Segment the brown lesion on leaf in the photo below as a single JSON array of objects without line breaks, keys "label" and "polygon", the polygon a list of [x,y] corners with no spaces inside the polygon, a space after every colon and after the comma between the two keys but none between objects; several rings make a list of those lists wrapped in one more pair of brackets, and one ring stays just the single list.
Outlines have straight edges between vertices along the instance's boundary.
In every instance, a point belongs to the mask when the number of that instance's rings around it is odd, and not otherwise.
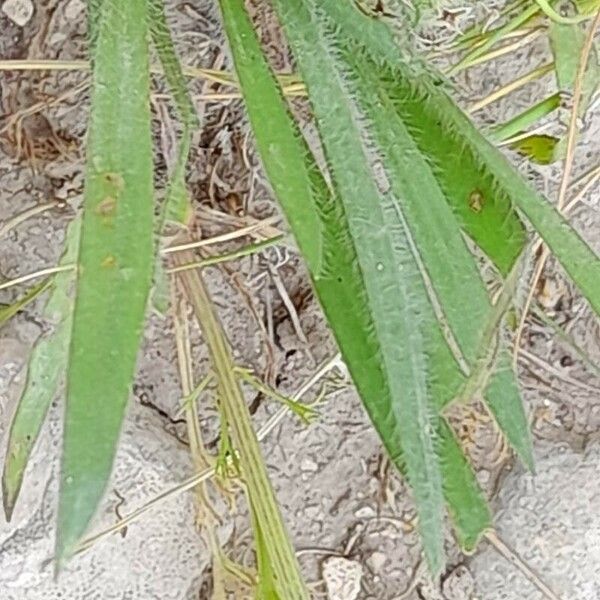
[{"label": "brown lesion on leaf", "polygon": [[102,225],[108,227],[112,227],[117,210],[117,199],[112,196],[106,196],[95,206],[94,212],[101,220]]},{"label": "brown lesion on leaf", "polygon": [[101,176],[105,183],[116,193],[120,192],[124,189],[125,183],[123,177],[119,173],[113,172],[104,172]]},{"label": "brown lesion on leaf", "polygon": [[107,196],[96,206],[95,213],[100,216],[106,217],[113,216],[116,212],[117,201],[115,197]]},{"label": "brown lesion on leaf", "polygon": [[476,213],[480,213],[484,206],[485,200],[483,193],[478,189],[474,189],[469,195],[468,199],[468,203],[469,207],[472,211]]}]

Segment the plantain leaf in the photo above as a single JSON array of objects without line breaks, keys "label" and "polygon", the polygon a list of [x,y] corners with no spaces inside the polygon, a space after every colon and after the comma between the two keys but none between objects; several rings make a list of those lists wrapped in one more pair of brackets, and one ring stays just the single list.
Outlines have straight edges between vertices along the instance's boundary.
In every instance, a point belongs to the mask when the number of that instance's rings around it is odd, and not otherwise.
[{"label": "plantain leaf", "polygon": [[[68,356],[68,347],[72,324],[73,300],[70,290],[75,278],[72,271],[63,271],[55,275],[52,289],[42,315],[43,320],[53,326],[53,331],[42,336],[37,342],[30,357],[26,384],[16,409],[11,425],[4,463],[2,482],[4,511],[8,521],[10,521],[21,487],[26,467],[49,407],[57,392],[65,372]],[[72,264],[75,260],[78,252],[81,218],[76,218],[69,226],[67,231],[66,248],[60,265]]]},{"label": "plantain leaf", "polygon": [[154,263],[152,161],[149,100],[148,21],[146,0],[104,0],[100,8],[93,71],[91,124],[88,145],[88,160],[76,297],[68,374],[57,540],[57,560],[59,565],[74,552],[78,540],[85,531],[105,490],[110,473],[135,366]]}]

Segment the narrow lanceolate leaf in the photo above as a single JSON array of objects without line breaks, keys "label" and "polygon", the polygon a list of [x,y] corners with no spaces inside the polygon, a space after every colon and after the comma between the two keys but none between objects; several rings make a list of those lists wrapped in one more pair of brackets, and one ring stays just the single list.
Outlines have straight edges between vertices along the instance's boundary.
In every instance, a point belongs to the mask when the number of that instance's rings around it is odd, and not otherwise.
[{"label": "narrow lanceolate leaf", "polygon": [[[72,271],[63,271],[54,276],[53,287],[41,317],[52,330],[37,341],[29,360],[27,381],[12,421],[5,457],[2,481],[4,510],[7,520],[10,520],[21,488],[25,469],[49,407],[56,395],[67,366],[69,338],[71,331],[73,308],[72,289],[75,277]],[[76,260],[79,243],[81,221],[78,217],[67,229],[66,251],[61,261],[61,266],[71,264]]]},{"label": "narrow lanceolate leaf", "polygon": [[[347,64],[346,79],[351,80],[351,95],[356,97],[366,118],[372,126],[372,135],[383,157],[383,167],[391,187],[406,218],[414,253],[421,265],[421,273],[438,305],[437,317],[447,324],[450,335],[466,364],[464,370],[469,373],[469,384],[480,381],[473,373],[480,370],[485,376],[480,386],[473,386],[467,400],[484,396],[491,408],[502,404],[514,410],[512,419],[504,419],[505,413],[500,414],[498,424],[518,451],[526,464],[531,462],[531,439],[526,433],[527,425],[514,373],[511,385],[487,385],[493,379],[497,356],[507,354],[503,347],[494,353],[492,362],[484,361],[485,371],[479,367],[490,346],[496,347],[505,307],[496,318],[497,306],[493,310],[470,253],[464,243],[460,230],[461,220],[451,208],[461,197],[461,188],[449,183],[458,174],[456,181],[471,179],[478,206],[471,205],[471,209],[484,210],[485,202],[496,193],[493,179],[477,160],[473,153],[466,152],[458,138],[446,135],[447,151],[459,161],[447,166],[436,150],[435,139],[424,136],[423,132],[437,130],[440,135],[445,135],[441,128],[445,114],[426,111],[428,94],[427,73],[399,62],[395,66],[389,62],[377,63],[360,44],[349,42],[345,36],[333,37],[336,21],[330,20],[331,39],[339,40],[336,54],[344,58]],[[496,204],[490,203],[488,213],[496,220],[503,215]],[[511,372],[502,370],[503,383],[507,383]],[[491,237],[488,222],[483,237]],[[388,32],[384,29],[377,38],[382,40]],[[340,15],[339,5],[335,5],[334,14]],[[328,11],[333,4],[323,3]],[[515,251],[521,247],[521,237]]]},{"label": "narrow lanceolate leaf", "polygon": [[[234,56],[237,71],[246,101],[251,108],[249,116],[257,136],[260,152],[271,183],[277,195],[285,204],[286,214],[295,233],[304,257],[312,273],[319,273],[321,266],[322,226],[319,217],[319,208],[313,197],[317,193],[323,202],[329,195],[329,191],[323,180],[318,180],[316,164],[312,166],[313,175],[307,165],[309,150],[303,142],[300,133],[291,123],[289,115],[273,82],[273,78],[263,57],[251,24],[240,0],[220,0],[224,24]],[[274,101],[266,102],[265,98],[273,99],[275,93]]]},{"label": "narrow lanceolate leaf", "polygon": [[[264,560],[266,551],[273,576],[272,580],[280,600],[308,600],[310,596],[302,577],[297,559],[287,533],[267,472],[256,435],[252,426],[252,420],[237,378],[230,347],[220,325],[211,300],[198,270],[187,270],[179,275],[207,343],[217,382],[222,421],[229,429],[232,441],[236,448],[252,513],[252,518],[260,560]],[[175,253],[173,261],[180,264],[186,258]]]},{"label": "narrow lanceolate leaf", "polygon": [[147,8],[145,0],[103,0],[98,26],[93,74],[92,105],[83,223],[78,261],[78,278],[68,374],[57,540],[57,559],[60,563],[73,553],[78,540],[85,531],[103,494],[109,477],[134,371],[154,264],[152,162],[150,125]]},{"label": "narrow lanceolate leaf", "polygon": [[52,280],[49,279],[35,286],[30,289],[20,298],[11,304],[0,307],[0,327],[2,325],[24,309],[28,304],[32,302],[52,285]]},{"label": "narrow lanceolate leaf", "polygon": [[[583,240],[556,210],[530,187],[495,147],[482,137],[467,117],[446,94],[436,76],[426,73],[421,66],[415,73],[402,58],[384,24],[343,9],[343,3],[325,2],[321,5],[331,14],[336,13],[336,20],[345,32],[361,42],[371,55],[373,60],[395,67],[399,73],[406,72],[405,77],[417,88],[416,96],[420,98],[419,106],[421,117],[427,119],[428,127],[434,123],[441,124],[440,138],[453,139],[454,152],[467,162],[473,163],[477,169],[492,180],[495,193],[505,195],[514,207],[520,210],[545,241],[595,310],[600,314],[600,260]],[[425,156],[431,151],[415,126],[413,136]],[[397,106],[401,116],[403,107]]]},{"label": "narrow lanceolate leaf", "polygon": [[495,371],[487,389],[486,402],[493,417],[524,464],[533,472],[534,464],[533,448],[529,424],[520,395],[520,391],[515,377],[510,353],[504,352],[499,355],[495,365]]},{"label": "narrow lanceolate leaf", "polygon": [[440,432],[440,454],[444,471],[444,492],[448,504],[450,517],[453,523],[459,545],[466,552],[473,552],[486,530],[491,529],[492,525],[491,513],[472,470],[455,438],[454,433],[446,423],[442,422]]},{"label": "narrow lanceolate leaf", "polygon": [[504,142],[526,130],[537,121],[550,114],[559,107],[561,102],[560,93],[556,92],[548,97],[533,105],[509,120],[490,129],[486,134],[489,139],[496,143]]},{"label": "narrow lanceolate leaf", "polygon": [[441,76],[427,73],[425,66],[416,63],[417,59],[398,48],[390,31],[382,21],[366,18],[345,3],[328,1],[322,3],[322,8],[343,32],[339,39],[352,38],[369,54],[380,76],[378,85],[379,91],[388,94],[396,112],[436,174],[437,182],[463,229],[493,261],[502,274],[507,274],[523,249],[526,239],[524,227],[515,213],[510,191],[499,187],[493,173],[489,171],[473,149],[465,146],[459,136],[453,135],[444,112],[432,100],[433,96],[442,93],[441,88],[445,85]]},{"label": "narrow lanceolate leaf", "polygon": [[446,110],[450,120],[450,126],[461,138],[466,146],[476,152],[493,175],[498,184],[508,192],[512,201],[543,239],[586,298],[596,313],[600,315],[600,259],[589,246],[557,210],[530,187],[508,162],[501,153],[480,135],[468,118],[447,96],[440,94],[436,99],[442,109]]},{"label": "narrow lanceolate leaf", "polygon": [[531,162],[538,164],[547,165],[552,163],[561,158],[561,146],[560,139],[554,136],[543,134],[532,134],[509,144],[508,147],[517,152],[521,155],[529,158]]},{"label": "narrow lanceolate leaf", "polygon": [[[357,265],[363,275],[366,295],[374,328],[373,333],[380,343],[382,367],[390,390],[388,422],[400,438],[408,477],[413,489],[419,513],[420,528],[429,565],[433,573],[439,573],[444,563],[442,526],[443,502],[442,478],[436,450],[438,416],[430,400],[430,368],[427,343],[428,331],[437,327],[419,271],[409,248],[405,225],[392,195],[380,191],[377,187],[357,115],[353,110],[339,70],[335,50],[317,17],[314,2],[299,0],[277,0],[276,5],[307,87],[333,178],[343,203],[350,235],[356,241]],[[330,268],[325,260],[324,271]]]},{"label": "narrow lanceolate leaf", "polygon": [[170,177],[165,204],[159,222],[159,229],[162,228],[163,219],[186,225],[191,215],[191,209],[185,183],[185,169],[187,162],[190,148],[193,129],[198,126],[198,118],[187,89],[187,83],[172,40],[165,13],[163,0],[149,0],[149,7],[150,25],[153,43],[159,57],[168,84],[174,99],[183,127],[174,167]]},{"label": "narrow lanceolate leaf", "polygon": [[[549,24],[549,38],[554,60],[557,83],[560,91],[567,94],[572,94],[575,87],[580,57],[585,41],[585,33],[580,24],[562,24],[552,20]],[[588,62],[582,84],[582,95],[579,107],[579,115],[583,117],[595,92],[600,85],[600,69],[595,45],[591,52],[591,56]],[[563,8],[569,10],[574,7],[570,1],[565,0],[556,6],[559,11]]]},{"label": "narrow lanceolate leaf", "polygon": [[[245,14],[242,0],[222,0],[221,4],[236,68],[259,150],[267,173],[291,225],[301,250],[311,246],[322,237],[322,262],[307,261],[322,306],[357,387],[390,455],[396,459],[396,464],[403,470],[402,450],[395,415],[390,406],[391,402],[388,383],[382,367],[382,349],[378,338],[372,333],[375,329],[365,290],[365,285],[343,207],[337,194],[327,186],[308,148],[284,103],[280,90],[262,54],[251,24]],[[441,464],[446,498],[451,506],[456,504],[456,510],[451,510],[461,542],[472,545],[490,524],[490,515],[473,474],[451,433],[442,423],[439,436],[443,438]],[[437,353],[433,361],[434,377],[440,393],[432,392],[439,399],[452,397],[460,382],[460,374],[438,330],[434,328]],[[305,181],[303,188],[296,195],[285,182],[292,172],[295,181]],[[304,221],[300,218],[308,204],[319,220]],[[266,118],[277,127],[264,127]],[[469,500],[459,504],[467,496]]]}]

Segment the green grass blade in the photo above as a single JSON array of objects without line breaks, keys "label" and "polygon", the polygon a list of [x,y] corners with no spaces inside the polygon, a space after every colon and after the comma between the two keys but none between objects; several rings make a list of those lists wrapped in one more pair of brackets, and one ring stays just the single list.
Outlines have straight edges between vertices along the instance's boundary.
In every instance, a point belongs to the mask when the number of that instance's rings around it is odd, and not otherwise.
[{"label": "green grass blade", "polygon": [[[585,41],[585,31],[578,24],[562,24],[551,20],[549,28],[549,40],[554,59],[557,83],[560,91],[571,95],[575,87],[580,57]],[[600,66],[598,62],[598,54],[595,45],[591,50],[591,55],[586,68],[582,84],[582,95],[579,107],[579,117],[584,116],[590,102],[600,83]],[[571,2],[565,2],[566,8],[572,7]]]},{"label": "green grass blade", "polygon": [[[346,78],[352,80],[351,94],[357,97],[361,110],[368,120],[373,139],[382,156],[384,169],[392,192],[398,200],[399,209],[404,213],[413,243],[413,252],[418,255],[445,317],[468,364],[473,363],[482,333],[481,326],[491,308],[488,297],[472,256],[465,243],[458,223],[439,184],[438,176],[442,166],[433,169],[428,155],[421,152],[408,129],[397,113],[395,106],[403,101],[404,94],[394,103],[388,91],[394,89],[383,82],[388,77],[397,90],[405,83],[400,73],[386,73],[366,58],[360,48],[343,42],[337,50],[349,67]],[[429,127],[428,115],[422,113],[418,129]],[[464,297],[469,299],[468,310],[464,304]]]},{"label": "green grass blade", "polygon": [[[51,402],[57,394],[60,383],[65,373],[68,357],[68,348],[71,331],[73,307],[73,299],[70,293],[75,278],[73,271],[63,271],[54,276],[53,287],[43,312],[43,319],[53,325],[53,332],[37,341],[29,361],[27,381],[12,421],[6,452],[2,479],[3,501],[6,518],[10,521],[21,487],[26,466]],[[65,265],[71,264],[76,260],[79,243],[81,219],[77,218],[70,225],[67,232],[66,250],[60,264]]]},{"label": "green grass blade", "polygon": [[98,25],[93,76],[91,123],[88,144],[88,161],[75,307],[67,383],[67,395],[57,537],[57,560],[59,565],[74,552],[78,540],[84,533],[105,490],[110,474],[134,371],[154,265],[152,159],[149,100],[148,20],[146,0],[104,0]]},{"label": "green grass blade", "polygon": [[543,134],[532,134],[509,144],[509,148],[528,158],[532,162],[536,164],[548,165],[561,158],[562,151],[563,146],[560,139],[554,136]]},{"label": "green grass blade", "polygon": [[[281,600],[308,600],[309,593],[303,580],[297,558],[289,538],[270,482],[257,438],[252,426],[252,420],[237,378],[229,344],[221,327],[209,295],[198,270],[187,270],[179,275],[207,343],[218,387],[219,407],[222,413],[222,424],[229,429],[232,441],[238,451],[239,463],[253,514],[253,522],[260,561],[264,558],[264,550],[268,553],[274,583]],[[174,259],[177,263],[187,258],[175,255]]]},{"label": "green grass blade", "polygon": [[[341,3],[323,3],[330,14],[336,11],[339,17],[337,21],[347,33],[362,41],[374,59],[408,72],[406,76],[417,89],[421,114],[429,115],[429,123],[437,121],[441,124],[440,137],[453,139],[457,154],[473,161],[480,172],[486,173],[492,179],[496,194],[504,194],[515,207],[521,211],[543,238],[595,310],[600,314],[600,261],[590,248],[555,209],[538,195],[516,172],[499,151],[483,138],[466,116],[446,94],[434,75],[427,74],[422,68],[411,74],[405,61],[401,60],[392,38],[383,24],[370,19],[362,18],[341,9]],[[418,127],[413,127],[413,134],[422,152],[427,155],[428,147],[420,141]],[[402,106],[397,107],[402,115]]]},{"label": "green grass blade", "polygon": [[495,367],[495,371],[486,391],[486,403],[500,429],[506,436],[509,442],[523,462],[530,470],[534,471],[534,462],[532,438],[528,420],[524,408],[517,380],[515,375],[510,354],[507,350],[499,354]]},{"label": "green grass blade", "polygon": [[557,92],[528,108],[506,122],[492,128],[487,134],[488,139],[494,142],[499,143],[509,139],[514,136],[522,132],[538,120],[549,115],[560,106],[560,94]]},{"label": "green grass blade", "polygon": [[470,147],[493,174],[497,183],[509,193],[512,201],[543,239],[586,298],[596,313],[600,315],[600,259],[559,212],[536,192],[519,176],[501,153],[482,137],[464,113],[444,94],[440,94],[436,99],[441,109],[445,110],[449,120],[449,128],[462,138],[465,147]]},{"label": "green grass blade", "polygon": [[[300,132],[291,122],[288,111],[281,101],[282,97],[263,58],[251,24],[239,0],[220,0],[224,24],[234,57],[236,68],[246,102],[250,109],[249,114],[256,136],[263,162],[273,189],[282,202],[299,246],[311,272],[320,273],[322,251],[321,244],[323,236],[318,207],[313,198],[315,193],[324,198],[330,194],[323,180],[318,181],[317,166],[307,167],[308,149],[303,143]],[[316,172],[311,176],[310,168]],[[246,46],[251,43],[251,50]],[[264,98],[271,98],[267,103]]]},{"label": "green grass blade", "polygon": [[487,37],[486,41],[470,51],[455,65],[451,68],[448,74],[453,75],[468,67],[471,62],[484,54],[507,34],[519,28],[541,11],[537,4],[532,4],[521,12],[512,17],[502,26],[496,29],[493,34]]},{"label": "green grass blade", "polygon": [[20,298],[11,304],[0,307],[0,327],[18,313],[23,310],[23,308],[33,301],[52,285],[52,279],[50,278],[31,288]]},{"label": "green grass blade", "polygon": [[501,327],[515,295],[517,283],[522,268],[518,262],[506,279],[495,303],[485,319],[481,324],[482,334],[479,346],[476,350],[476,357],[472,364],[471,372],[455,400],[461,402],[469,402],[484,395],[486,403],[494,416],[500,429],[526,465],[533,471],[533,447],[527,419],[521,398],[516,377],[509,354],[503,343]]},{"label": "green grass blade", "polygon": [[163,0],[148,0],[148,7],[152,39],[182,122],[183,128],[174,168],[170,176],[164,209],[159,221],[159,228],[162,228],[164,218],[170,221],[186,225],[191,217],[191,210],[185,182],[185,170],[191,144],[192,131],[199,123],[195,108],[187,89],[187,83],[171,37],[165,13]]}]

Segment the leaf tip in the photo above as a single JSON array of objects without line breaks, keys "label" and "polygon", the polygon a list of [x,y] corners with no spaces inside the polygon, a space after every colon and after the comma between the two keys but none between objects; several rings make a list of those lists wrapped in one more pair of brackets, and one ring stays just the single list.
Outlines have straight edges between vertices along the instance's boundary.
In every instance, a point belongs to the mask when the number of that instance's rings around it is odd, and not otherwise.
[{"label": "leaf tip", "polygon": [[7,481],[6,475],[6,471],[5,471],[2,478],[2,501],[5,518],[9,524],[13,516],[14,508],[16,503],[16,499],[17,493],[13,490],[11,490]]}]

